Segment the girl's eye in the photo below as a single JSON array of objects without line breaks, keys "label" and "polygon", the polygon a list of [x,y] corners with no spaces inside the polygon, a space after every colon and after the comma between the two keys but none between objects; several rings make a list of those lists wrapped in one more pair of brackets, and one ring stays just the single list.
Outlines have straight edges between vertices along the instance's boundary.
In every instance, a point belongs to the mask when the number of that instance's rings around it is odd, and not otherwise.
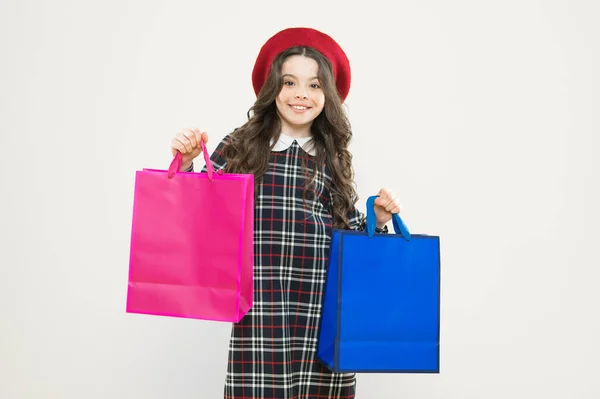
[{"label": "girl's eye", "polygon": [[284,86],[292,86],[293,84],[293,82],[291,81],[284,81]]},{"label": "girl's eye", "polygon": [[313,85],[312,83],[310,87],[314,89],[319,89],[320,87],[320,85],[315,83]]}]

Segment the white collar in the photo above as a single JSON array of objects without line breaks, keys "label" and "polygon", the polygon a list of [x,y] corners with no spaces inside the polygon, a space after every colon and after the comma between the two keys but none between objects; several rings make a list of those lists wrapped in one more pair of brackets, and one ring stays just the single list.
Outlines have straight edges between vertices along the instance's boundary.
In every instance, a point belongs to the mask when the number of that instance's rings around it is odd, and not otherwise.
[{"label": "white collar", "polygon": [[[272,151],[284,151],[292,145],[295,140],[301,148],[310,155],[314,156],[315,154],[314,142],[312,141],[312,137],[294,138],[283,133],[281,133],[278,141],[274,147]],[[271,143],[273,142],[271,139]]]}]

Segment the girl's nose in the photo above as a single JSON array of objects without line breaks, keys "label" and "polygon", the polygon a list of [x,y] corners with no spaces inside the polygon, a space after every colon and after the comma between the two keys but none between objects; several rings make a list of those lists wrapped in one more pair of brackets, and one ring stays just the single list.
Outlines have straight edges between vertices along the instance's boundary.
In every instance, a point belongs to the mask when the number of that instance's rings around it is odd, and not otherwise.
[{"label": "girl's nose", "polygon": [[295,98],[299,99],[303,99],[304,100],[308,98],[308,96],[304,93],[296,93],[295,96]]}]

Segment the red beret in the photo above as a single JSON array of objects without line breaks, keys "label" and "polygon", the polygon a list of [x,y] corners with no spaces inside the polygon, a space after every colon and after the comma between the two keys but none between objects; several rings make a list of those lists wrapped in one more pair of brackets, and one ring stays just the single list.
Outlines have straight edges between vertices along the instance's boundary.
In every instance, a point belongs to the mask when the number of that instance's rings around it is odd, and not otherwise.
[{"label": "red beret", "polygon": [[268,40],[261,48],[253,69],[252,76],[254,90],[257,96],[268,77],[273,60],[283,51],[291,47],[298,46],[312,47],[328,58],[333,67],[333,73],[340,98],[343,102],[349,93],[351,77],[349,61],[346,55],[340,46],[329,36],[312,28],[288,28],[277,33]]}]

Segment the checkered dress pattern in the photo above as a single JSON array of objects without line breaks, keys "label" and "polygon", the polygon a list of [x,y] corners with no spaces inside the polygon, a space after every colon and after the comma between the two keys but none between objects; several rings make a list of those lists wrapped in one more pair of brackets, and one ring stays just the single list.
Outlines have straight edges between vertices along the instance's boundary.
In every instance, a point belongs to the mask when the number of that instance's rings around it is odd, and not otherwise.
[{"label": "checkered dress pattern", "polygon": [[[312,188],[304,201],[302,197],[306,180],[314,166],[314,159],[295,142],[284,151],[271,152],[269,167],[258,190],[255,206],[255,223],[254,304],[248,314],[232,328],[224,393],[224,399],[351,399],[355,397],[355,374],[333,374],[315,358],[332,224],[330,185],[331,177],[327,170],[318,171]],[[222,156],[222,149],[228,140],[228,135],[219,145],[210,158],[216,170],[222,169],[227,165]],[[356,210],[351,219],[352,228],[364,228],[364,216]]]}]

